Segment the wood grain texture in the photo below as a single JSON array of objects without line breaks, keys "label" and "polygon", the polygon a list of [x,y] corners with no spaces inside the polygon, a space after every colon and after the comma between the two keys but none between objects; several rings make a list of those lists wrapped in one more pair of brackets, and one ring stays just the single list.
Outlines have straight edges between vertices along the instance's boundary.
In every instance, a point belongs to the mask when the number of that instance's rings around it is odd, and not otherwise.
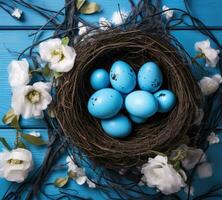
[{"label": "wood grain texture", "polygon": [[[27,35],[33,31],[12,30],[14,31],[0,31],[0,37],[2,42],[0,44],[0,58],[1,62],[0,73],[0,111],[0,119],[1,119],[10,107],[11,101],[11,91],[10,87],[8,83],[8,74],[7,69],[9,64],[11,60],[16,58],[16,55],[9,53],[7,49],[19,52],[31,44],[32,39]],[[189,31],[184,31],[178,30],[171,33],[183,44],[185,48],[191,55],[195,55],[194,45],[196,41],[207,39],[204,36],[196,31],[191,30]],[[22,120],[22,124],[24,128],[29,128],[33,127],[40,128],[46,128],[45,123],[41,120]],[[209,74],[213,74],[218,72],[217,67],[216,69],[208,68]],[[218,38],[222,38],[222,31],[213,31]],[[50,35],[51,31],[45,31],[45,37]],[[5,128],[6,126],[0,121],[0,127]]]},{"label": "wood grain texture", "polygon": [[[4,11],[0,8],[0,26],[34,26],[39,25],[39,26],[43,25],[46,21],[46,19],[35,12],[34,11],[24,7],[16,4],[17,5],[13,5],[16,6],[22,10],[23,10],[24,16],[24,21],[15,20],[15,19],[9,16],[9,14]],[[27,2],[40,6],[44,8],[57,11],[64,7],[64,0],[29,0],[25,2]],[[6,2],[10,3],[12,1],[10,0],[6,0]]]},{"label": "wood grain texture", "polygon": [[[28,35],[40,26],[44,24],[46,20],[31,10],[22,8],[25,13],[25,21],[21,22],[17,21],[10,17],[0,9],[0,136],[4,136],[12,146],[15,138],[15,131],[2,124],[1,118],[10,107],[11,99],[11,90],[8,84],[8,75],[7,71],[8,65],[11,60],[16,58],[16,54],[10,53],[7,49],[14,51],[21,51],[32,43],[32,39]],[[202,20],[206,24],[214,29],[222,29],[222,14],[221,10],[222,2],[221,0],[190,0],[191,9],[194,15]],[[193,185],[195,189],[195,196],[203,193],[207,191],[209,187],[221,182],[222,178],[222,174],[221,170],[222,166],[221,159],[222,142],[210,147],[207,153],[208,157],[208,161],[212,163],[214,173],[212,177],[205,179],[198,179],[195,175],[195,181]],[[91,0],[99,3],[102,7],[102,12],[91,16],[83,16],[87,21],[97,23],[100,17],[106,17],[107,19],[111,19],[112,13],[118,9],[118,3],[121,9],[127,11],[131,8],[128,0]],[[194,44],[197,41],[207,39],[207,38],[194,30],[178,30],[171,33],[183,44],[185,48],[191,55],[195,55]],[[103,200],[107,198],[97,189],[90,189],[86,186],[79,186],[72,181],[69,187],[73,189],[73,194],[78,194],[86,198],[91,198],[94,200]],[[46,126],[43,120],[23,120],[22,125],[25,130],[25,134],[31,132],[32,130],[39,131],[44,139],[47,139],[47,133]],[[64,6],[64,0],[28,0],[29,2],[34,3],[49,9],[58,10]],[[41,148],[29,145],[30,150],[32,151],[35,164],[35,169],[40,165],[47,147]],[[171,8],[177,8],[184,9],[184,0],[163,0],[162,2]],[[52,174],[49,174],[48,181],[46,182],[52,182],[57,178],[66,175],[66,168],[59,170],[54,170]],[[3,187],[0,191],[0,200],[10,183],[0,178],[0,183]],[[57,194],[55,186],[51,186],[47,189],[47,193],[52,194]],[[214,31],[214,33],[218,39],[222,38],[222,30]],[[65,162],[65,156],[62,156],[57,163],[64,164]],[[218,72],[218,69],[209,69],[209,75]],[[44,36],[46,37],[50,35],[53,31],[46,31]],[[181,190],[180,195],[186,199],[185,193]],[[40,195],[39,200],[45,200],[46,198]],[[222,141],[222,136],[219,137]],[[220,126],[222,129],[222,122]]]}]

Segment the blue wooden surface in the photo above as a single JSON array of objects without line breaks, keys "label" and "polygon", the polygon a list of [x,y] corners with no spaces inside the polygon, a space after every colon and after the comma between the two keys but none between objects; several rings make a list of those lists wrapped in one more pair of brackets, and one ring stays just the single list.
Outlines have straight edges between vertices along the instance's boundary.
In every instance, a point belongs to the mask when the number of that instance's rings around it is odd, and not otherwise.
[{"label": "blue wooden surface", "polygon": [[[0,120],[10,106],[11,96],[11,91],[7,79],[7,66],[11,59],[16,58],[16,54],[8,51],[7,49],[14,51],[21,51],[26,47],[30,45],[32,40],[28,35],[33,32],[33,29],[44,24],[46,20],[42,17],[32,11],[22,8],[25,13],[25,21],[22,23],[11,18],[4,12],[0,8],[0,88]],[[213,29],[221,29],[221,30],[215,30],[214,33],[218,39],[222,38],[222,16],[221,8],[222,4],[222,0],[191,0],[190,3],[193,14],[197,17],[204,21],[207,25]],[[194,184],[195,190],[195,195],[199,195],[206,191],[209,187],[214,185],[222,180],[222,174],[221,167],[222,169],[221,157],[222,143],[209,147],[208,155],[208,159],[213,165],[214,174],[211,178],[205,179],[197,179]],[[120,8],[127,11],[131,8],[127,0],[94,0],[102,6],[103,10],[102,12],[93,16],[86,16],[85,19],[91,22],[98,22],[99,17],[104,16],[109,19],[114,11],[118,9],[118,3],[120,4]],[[177,30],[172,32],[172,33],[184,46],[189,53],[195,54],[194,45],[195,41],[206,39],[206,37],[193,30]],[[40,131],[43,138],[47,138],[47,131],[45,123],[41,120],[35,120],[23,120],[22,125],[27,133],[31,131],[32,129]],[[89,189],[84,186],[79,186],[72,182],[70,186],[80,194],[85,197],[91,197],[96,200],[101,200],[106,199],[99,190],[93,189]],[[30,0],[28,1],[49,9],[58,10],[64,6],[64,0]],[[0,122],[0,136],[4,136],[12,145],[15,137],[15,131],[7,127]],[[36,167],[40,165],[44,156],[45,148],[38,148],[30,145],[30,149],[32,150]],[[163,4],[165,4],[171,8],[178,8],[183,9],[185,8],[183,0],[163,0]],[[49,175],[49,182],[53,181],[56,178],[66,174],[66,170],[61,170]],[[10,184],[10,183],[4,180],[0,179],[0,183],[3,187],[0,191],[0,199]],[[55,188],[50,187],[48,192],[53,193],[56,192]],[[49,36],[53,31],[46,31],[44,37]],[[185,192],[180,192],[183,197]],[[42,195],[40,199],[45,199]]]}]

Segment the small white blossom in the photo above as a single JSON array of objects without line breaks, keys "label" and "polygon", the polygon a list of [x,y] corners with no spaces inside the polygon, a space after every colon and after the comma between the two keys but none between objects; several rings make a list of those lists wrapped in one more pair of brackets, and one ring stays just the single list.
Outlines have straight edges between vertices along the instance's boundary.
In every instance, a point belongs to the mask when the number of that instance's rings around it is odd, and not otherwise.
[{"label": "small white blossom", "polygon": [[207,162],[200,164],[197,168],[197,173],[200,179],[201,178],[207,178],[212,176],[213,172],[211,164]]},{"label": "small white blossom", "polygon": [[173,10],[169,10],[169,6],[168,8],[165,4],[162,8],[163,11],[166,11],[163,13],[168,21],[170,19],[172,18],[174,13]]},{"label": "small white blossom", "polygon": [[206,160],[206,156],[202,149],[192,148],[194,147],[189,147],[186,145],[182,145],[180,148],[184,150],[186,152],[186,156],[181,162],[183,167],[187,170],[189,170],[195,167],[195,165],[199,163],[207,161]]},{"label": "small white blossom", "polygon": [[29,85],[25,86],[19,88],[15,90],[13,90],[12,101],[11,105],[16,115],[22,115],[25,119],[33,117],[41,117],[42,115],[43,110],[47,109],[48,105],[51,103],[52,99],[51,94],[50,96],[51,85],[50,83],[38,82],[37,82],[32,85],[33,86]]},{"label": "small white blossom", "polygon": [[23,11],[17,8],[15,8],[11,14],[12,16],[18,19],[20,19],[22,15],[23,12],[21,12]]},{"label": "small white blossom", "polygon": [[222,78],[220,74],[216,74],[212,76],[212,79],[218,82],[218,83],[222,83]]},{"label": "small white blossom", "polygon": [[85,26],[82,22],[79,22],[78,25],[79,33],[78,31],[79,35],[85,35],[88,31],[89,27]]},{"label": "small white blossom", "polygon": [[220,138],[218,137],[219,136],[214,133],[214,132],[210,132],[212,133],[207,137],[207,142],[208,140],[209,144],[216,144],[220,142]]},{"label": "small white blossom", "polygon": [[99,20],[100,29],[103,30],[107,30],[111,27],[111,23],[105,18],[103,17],[102,16]]},{"label": "small white blossom", "polygon": [[204,95],[208,95],[212,94],[218,90],[216,89],[218,89],[221,82],[221,78],[220,80],[218,75],[214,75],[213,77],[206,77],[206,76],[202,78],[199,82],[199,87],[200,85],[201,90]]},{"label": "small white blossom", "polygon": [[89,179],[88,178],[85,173],[85,170],[84,169],[77,166],[74,162],[72,157],[68,156],[66,159],[67,164],[68,168],[68,172],[70,172],[74,174],[76,176],[72,177],[76,182],[78,185],[82,185],[86,183],[87,183],[88,187],[90,188],[94,188],[96,187],[95,183],[94,183]]},{"label": "small white blossom", "polygon": [[112,16],[111,21],[112,23],[116,25],[120,25],[124,23],[128,16],[128,13],[122,10],[120,11],[115,11]]},{"label": "small white blossom", "polygon": [[25,149],[19,148],[16,149],[11,151],[5,151],[0,153],[0,177],[5,178],[6,180],[19,183],[24,181],[28,175],[28,174],[33,168],[33,163],[32,156],[31,152]]},{"label": "small white blossom", "polygon": [[29,64],[27,60],[25,59],[23,59],[19,61],[17,60],[12,60],[9,65],[8,69],[9,75],[9,82],[10,86],[14,88],[17,87],[23,86],[29,83],[30,79],[29,74]]},{"label": "small white blossom", "polygon": [[201,52],[204,56],[206,59],[206,66],[215,67],[216,67],[217,64],[219,60],[219,55],[220,51],[217,49],[215,49],[210,46],[210,42],[209,39],[206,40],[198,42],[195,43],[195,48],[196,50]]},{"label": "small white blossom", "polygon": [[180,191],[181,187],[185,187],[186,186],[185,181],[186,181],[186,177],[185,173],[180,173],[175,170],[172,165],[168,163],[168,158],[163,156],[158,155],[154,158],[149,158],[148,162],[142,166],[141,173],[144,175],[142,179],[150,187],[155,187],[163,193],[163,194],[168,195]]},{"label": "small white blossom", "polygon": [[39,52],[42,60],[48,62],[49,64],[49,68],[57,72],[67,72],[71,70],[74,66],[75,59],[76,57],[76,53],[74,49],[72,47],[65,45],[62,44],[62,40],[58,38],[54,39],[50,39],[44,42],[40,43],[39,48]]},{"label": "small white blossom", "polygon": [[36,137],[40,137],[41,136],[40,132],[33,131],[28,134]]}]

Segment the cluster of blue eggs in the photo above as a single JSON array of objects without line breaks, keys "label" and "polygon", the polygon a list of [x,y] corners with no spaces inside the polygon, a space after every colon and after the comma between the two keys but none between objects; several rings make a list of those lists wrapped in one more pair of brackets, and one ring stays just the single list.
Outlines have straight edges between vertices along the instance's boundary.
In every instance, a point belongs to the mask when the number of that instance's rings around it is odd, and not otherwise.
[{"label": "cluster of blue eggs", "polygon": [[[132,131],[132,122],[139,124],[146,122],[146,120],[157,112],[162,112],[160,113],[168,112],[175,106],[176,100],[175,94],[169,90],[159,90],[163,82],[163,76],[161,71],[157,64],[153,62],[148,62],[142,65],[137,75],[131,67],[125,62],[120,60],[113,63],[109,73],[104,69],[97,69],[91,74],[90,83],[92,87],[96,92],[89,98],[88,105],[88,110],[91,115],[97,118],[101,119],[101,125],[106,134],[115,138],[122,138],[128,136]],[[124,109],[127,111],[129,115],[125,115],[119,112]]]}]

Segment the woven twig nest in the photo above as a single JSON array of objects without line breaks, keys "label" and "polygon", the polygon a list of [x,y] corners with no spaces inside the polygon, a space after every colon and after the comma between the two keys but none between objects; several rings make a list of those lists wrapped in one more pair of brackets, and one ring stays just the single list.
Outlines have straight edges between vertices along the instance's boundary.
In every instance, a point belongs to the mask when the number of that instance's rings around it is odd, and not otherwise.
[{"label": "woven twig nest", "polygon": [[[188,144],[196,135],[192,133],[192,129],[195,118],[196,112],[201,103],[201,92],[190,72],[186,58],[169,40],[156,34],[148,34],[138,30],[123,31],[117,30],[109,30],[89,37],[75,45],[77,56],[74,68],[71,72],[62,76],[58,88],[58,94],[56,114],[65,134],[70,140],[77,147],[96,163],[111,169],[119,169],[139,166],[147,161],[148,156],[153,153],[150,151],[153,150],[167,153],[181,144]],[[99,67],[105,67],[108,71],[115,60],[123,60],[130,64],[137,73],[142,64],[148,61],[154,61],[160,66],[164,76],[164,83],[162,88],[171,90],[177,95],[177,104],[171,112],[164,114],[157,114],[149,119],[146,123],[133,126],[133,132],[129,137],[122,139],[116,139],[105,134],[101,127],[99,120],[91,116],[87,109],[87,103],[89,98],[93,92],[89,82],[89,78],[93,70]]]}]

